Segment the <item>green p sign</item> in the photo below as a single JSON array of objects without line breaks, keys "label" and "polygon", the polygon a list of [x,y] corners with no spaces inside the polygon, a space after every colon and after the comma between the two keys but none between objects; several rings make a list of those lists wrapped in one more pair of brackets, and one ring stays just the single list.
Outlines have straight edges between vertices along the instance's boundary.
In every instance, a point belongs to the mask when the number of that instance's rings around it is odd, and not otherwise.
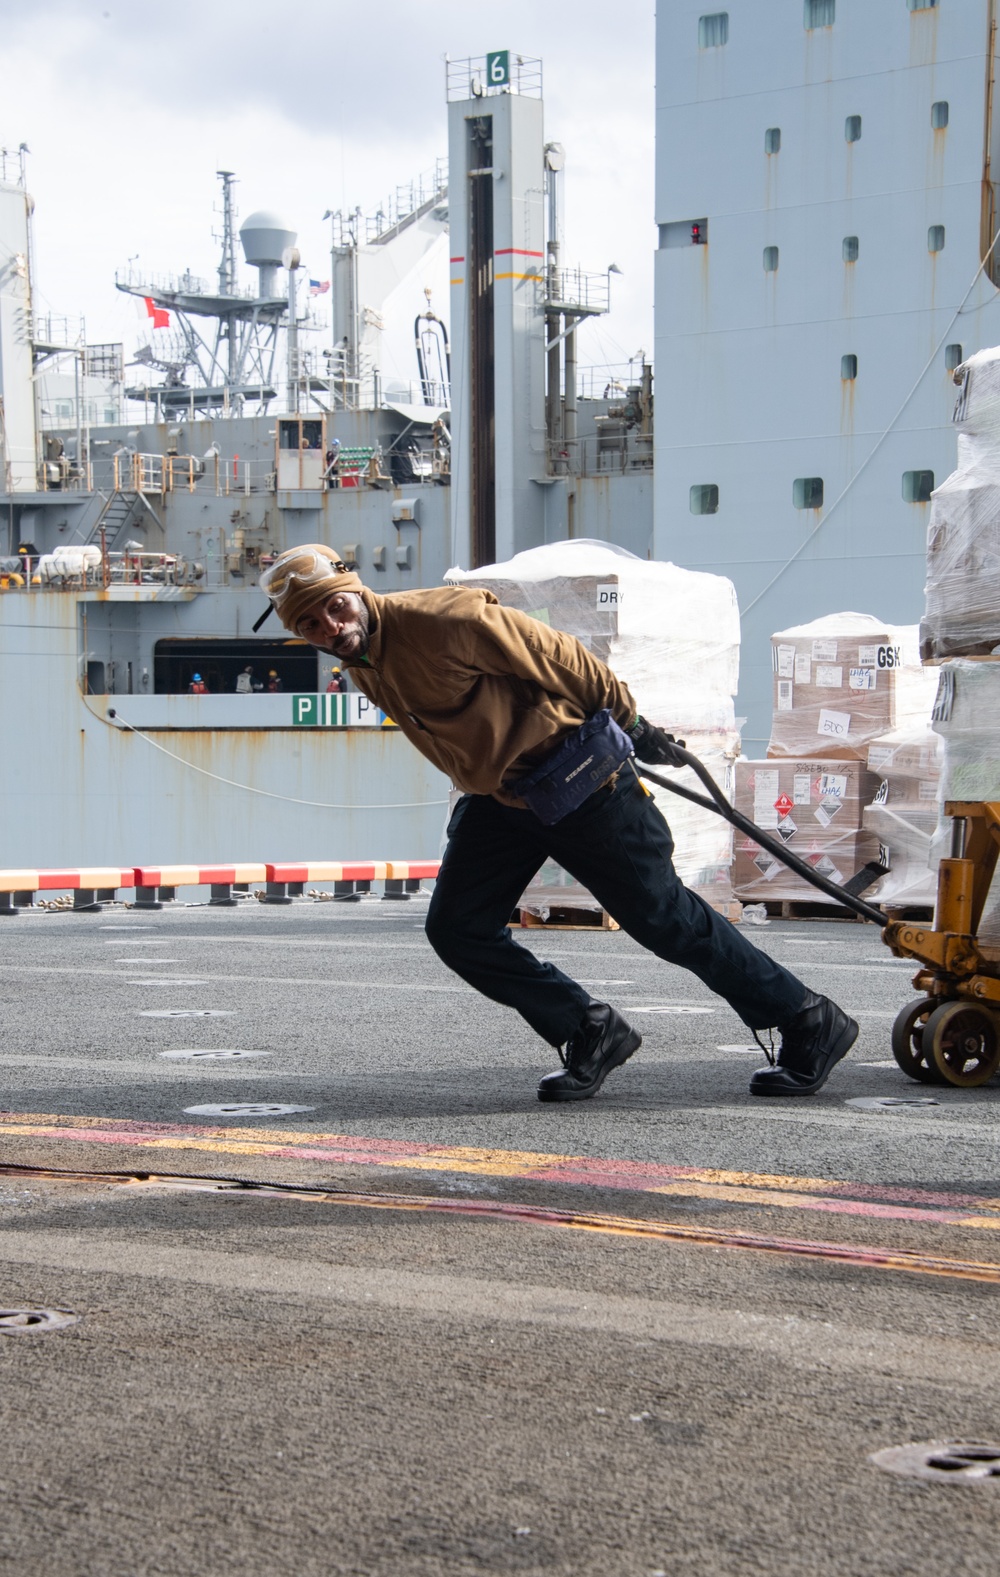
[{"label": "green p sign", "polygon": [[486,59],[486,70],[487,86],[494,87],[509,85],[510,80],[509,63],[509,50],[488,53]]}]

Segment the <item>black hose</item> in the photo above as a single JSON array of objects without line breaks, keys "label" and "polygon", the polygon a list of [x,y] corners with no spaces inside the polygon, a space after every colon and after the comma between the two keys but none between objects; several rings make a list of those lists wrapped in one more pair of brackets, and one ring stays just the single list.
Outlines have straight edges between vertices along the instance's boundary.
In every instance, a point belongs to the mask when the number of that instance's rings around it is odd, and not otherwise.
[{"label": "black hose", "polygon": [[636,763],[637,773],[669,791],[717,813],[817,889],[834,898],[838,904],[850,908],[861,917],[884,928],[887,920],[880,910],[858,898],[819,873],[809,864],[790,851],[785,844],[763,831],[733,806],[700,760],[683,747],[672,746],[677,756],[676,767],[688,766],[708,790],[710,800],[670,781],[642,763]]}]

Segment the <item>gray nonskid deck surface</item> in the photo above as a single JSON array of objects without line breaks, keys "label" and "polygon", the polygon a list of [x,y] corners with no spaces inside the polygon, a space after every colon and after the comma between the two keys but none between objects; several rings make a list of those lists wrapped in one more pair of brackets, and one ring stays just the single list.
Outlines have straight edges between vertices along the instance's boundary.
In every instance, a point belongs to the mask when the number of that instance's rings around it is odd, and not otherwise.
[{"label": "gray nonskid deck surface", "polygon": [[[883,1251],[996,1262],[996,1088],[930,1091],[939,1104],[865,1113],[844,1104],[857,1094],[927,1095],[887,1062],[891,1021],[912,990],[869,926],[778,923],[747,934],[859,1017],[861,1041],[815,1100],[752,1101],[744,1026],[690,977],[655,961],[622,933],[517,933],[641,1024],[645,1045],[594,1101],[564,1108],[539,1105],[534,1086],[555,1058],[514,1015],[476,996],[439,965],[422,936],[423,898],[409,903],[307,904],[20,916],[0,923],[0,1160],[75,1170],[241,1175],[396,1196],[390,1210],[324,1198],[0,1175],[0,1307],[68,1308],[80,1322],[52,1335],[0,1336],[0,1420],[8,1463],[0,1528],[0,1573],[71,1577],[659,1577],[932,1577],[994,1577],[1000,1518],[998,1485],[920,1485],[878,1472],[870,1453],[911,1440],[996,1437],[1000,1395],[995,1283],[881,1268]],[[636,1189],[517,1175],[540,1154],[696,1167],[669,1195]],[[656,1242],[616,1230],[573,1232],[510,1214],[521,1204],[658,1219],[696,1236]],[[186,1107],[251,1100],[314,1107],[285,1117],[195,1117]],[[369,1167],[308,1135],[349,1135],[392,1163],[392,1141],[407,1147],[400,1163]],[[983,1197],[976,1213],[904,1207],[928,1188]],[[159,1054],[194,1047],[268,1052],[243,1063],[177,1062]],[[163,1008],[207,1008],[228,1016],[176,1019],[142,1017]],[[856,1251],[851,1264],[816,1257],[825,1241]],[[420,1170],[419,1144],[450,1147]],[[708,1012],[640,1013],[642,1007],[708,1008]],[[763,1238],[798,1250],[738,1247]],[[853,1180],[846,1196],[822,1179]]]},{"label": "gray nonskid deck surface", "polygon": [[[153,915],[115,908],[98,915],[31,914],[1,923],[0,980],[4,1030],[0,1054],[0,1104],[10,1109],[167,1122],[185,1121],[185,1106],[231,1100],[283,1100],[316,1108],[293,1118],[295,1128],[468,1145],[858,1178],[886,1169],[895,1179],[925,1179],[930,1155],[946,1147],[953,1182],[992,1188],[995,1178],[996,1091],[915,1087],[892,1063],[889,1036],[894,1013],[913,996],[910,966],[892,959],[873,927],[840,922],[776,923],[749,931],[750,940],[853,1013],[862,1027],[857,1045],[816,1098],[768,1103],[748,1097],[748,1076],[763,1061],[744,1025],[690,974],[656,960],[623,933],[516,932],[517,940],[565,969],[633,1020],[645,1039],[641,1050],[592,1103],[543,1108],[534,1097],[538,1077],[558,1064],[552,1051],[511,1011],[480,997],[439,963],[423,936],[424,899],[406,904],[299,904],[283,910],[246,902],[237,912],[173,906]],[[266,1050],[268,1057],[229,1063],[167,1061],[160,1052],[193,1047]],[[844,1104],[850,1096],[930,1094],[938,1105],[862,1113]],[[210,1007],[226,1017],[156,1020],[144,1011]],[[648,1012],[661,1007],[709,1012]]]}]

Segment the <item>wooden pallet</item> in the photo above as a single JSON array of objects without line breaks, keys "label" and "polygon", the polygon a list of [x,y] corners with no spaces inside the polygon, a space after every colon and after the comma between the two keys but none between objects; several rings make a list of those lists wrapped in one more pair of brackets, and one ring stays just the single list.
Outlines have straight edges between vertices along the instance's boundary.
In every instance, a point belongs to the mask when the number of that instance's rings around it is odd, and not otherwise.
[{"label": "wooden pallet", "polygon": [[546,919],[524,908],[517,911],[519,918],[511,923],[519,924],[521,928],[543,928],[549,930],[589,930],[618,931],[621,927],[606,911],[565,906],[552,906]]},{"label": "wooden pallet", "polygon": [[897,920],[929,926],[933,922],[934,905],[906,904],[897,905],[890,900],[882,904],[876,905],[883,910],[887,919]]},{"label": "wooden pallet", "polygon": [[[605,911],[562,906],[552,906],[548,920],[524,908],[516,912],[510,923],[525,928],[536,928],[552,930],[589,930],[618,931],[621,926]],[[707,900],[715,911],[734,923],[738,923],[742,916],[743,905],[737,900],[712,903]]]},{"label": "wooden pallet", "polygon": [[764,904],[769,918],[788,920],[831,920],[867,923],[860,915],[840,904],[815,902],[803,900],[767,900]]}]

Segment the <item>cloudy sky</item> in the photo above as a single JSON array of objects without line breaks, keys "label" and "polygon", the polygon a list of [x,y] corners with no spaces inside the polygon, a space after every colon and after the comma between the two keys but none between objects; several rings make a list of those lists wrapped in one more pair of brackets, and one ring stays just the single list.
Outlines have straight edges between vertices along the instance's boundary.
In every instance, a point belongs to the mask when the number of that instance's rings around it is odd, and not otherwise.
[{"label": "cloudy sky", "polygon": [[290,9],[261,0],[0,0],[0,144],[30,147],[29,184],[36,201],[36,271],[40,310],[85,317],[88,341],[124,340],[128,351],[146,334],[135,303],[114,290],[114,275],[129,264],[154,275],[191,271],[209,277],[218,266],[217,169],[236,171],[238,212],[273,206],[296,228],[307,273],[328,278],[329,233],[324,210],[359,206],[366,212],[447,152],[443,56],[458,59],[505,47],[544,61],[547,138],[562,141],[567,150],[565,260],[599,271],[618,262],[612,314],[581,330],[580,362],[613,365],[652,345],[654,0],[633,0],[616,16],[603,0],[512,0],[490,7],[467,0],[368,0],[367,4],[322,0]]}]

